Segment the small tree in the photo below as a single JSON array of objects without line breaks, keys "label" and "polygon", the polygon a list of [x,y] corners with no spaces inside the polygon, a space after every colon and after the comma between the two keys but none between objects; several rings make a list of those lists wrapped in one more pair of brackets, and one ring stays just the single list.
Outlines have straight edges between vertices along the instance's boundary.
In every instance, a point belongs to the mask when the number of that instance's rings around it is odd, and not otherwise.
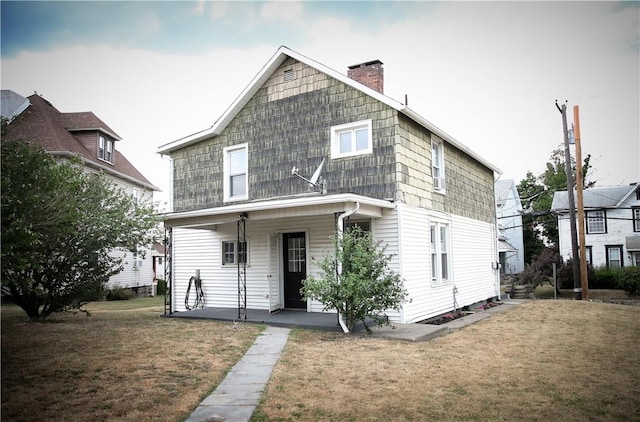
[{"label": "small tree", "polygon": [[336,309],[345,320],[348,330],[352,331],[357,322],[361,320],[368,332],[371,332],[364,319],[370,317],[380,326],[390,323],[383,314],[388,309],[398,310],[407,298],[408,294],[403,285],[401,277],[387,267],[393,255],[385,255],[386,246],[381,248],[381,242],[374,242],[372,235],[356,226],[347,230],[343,234],[332,238],[335,249],[335,255],[328,254],[319,262],[320,274],[318,278],[311,276],[305,279],[301,292],[305,298],[317,300],[323,304],[324,310]]},{"label": "small tree", "polygon": [[122,259],[109,255],[113,249],[136,251],[139,246],[150,245],[157,223],[153,206],[145,203],[137,203],[132,196],[117,188],[106,176],[85,173],[78,162],[59,162],[40,147],[27,142],[2,142],[1,157],[1,222],[2,294],[24,309],[30,319],[36,320],[57,312],[78,309],[103,288],[110,276],[122,270]]}]

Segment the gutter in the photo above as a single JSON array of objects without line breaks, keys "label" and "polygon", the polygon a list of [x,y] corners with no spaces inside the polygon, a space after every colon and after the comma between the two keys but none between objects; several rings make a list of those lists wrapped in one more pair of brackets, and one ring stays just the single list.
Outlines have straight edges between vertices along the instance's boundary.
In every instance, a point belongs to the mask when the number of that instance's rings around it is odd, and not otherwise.
[{"label": "gutter", "polygon": [[[360,206],[359,202],[355,202],[353,209],[342,214],[338,217],[337,226],[338,234],[338,238],[341,239],[344,231],[344,219],[354,214],[359,210]],[[344,320],[338,311],[338,320],[341,327],[344,333],[349,333],[349,330]],[[338,284],[339,282],[341,273],[342,273],[341,263],[340,260],[337,264],[338,268]]]}]

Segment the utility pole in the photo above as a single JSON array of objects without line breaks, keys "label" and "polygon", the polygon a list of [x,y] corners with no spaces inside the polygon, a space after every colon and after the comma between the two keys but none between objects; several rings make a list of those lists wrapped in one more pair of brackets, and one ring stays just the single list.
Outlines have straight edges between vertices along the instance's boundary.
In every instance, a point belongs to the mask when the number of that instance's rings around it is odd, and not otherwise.
[{"label": "utility pole", "polygon": [[580,256],[580,270],[582,294],[582,300],[589,300],[588,285],[588,277],[586,259],[584,210],[583,193],[583,176],[581,150],[580,126],[579,119],[579,107],[575,104],[573,108],[574,120],[574,132],[576,160],[577,198],[577,203]]},{"label": "utility pole", "polygon": [[573,275],[574,287],[574,300],[582,300],[582,293],[577,239],[576,216],[575,205],[573,193],[574,182],[569,144],[569,137],[566,113],[566,104],[559,106],[556,100],[556,105],[562,116],[564,136],[565,156],[565,170],[567,182],[567,190],[570,221],[572,252]]}]

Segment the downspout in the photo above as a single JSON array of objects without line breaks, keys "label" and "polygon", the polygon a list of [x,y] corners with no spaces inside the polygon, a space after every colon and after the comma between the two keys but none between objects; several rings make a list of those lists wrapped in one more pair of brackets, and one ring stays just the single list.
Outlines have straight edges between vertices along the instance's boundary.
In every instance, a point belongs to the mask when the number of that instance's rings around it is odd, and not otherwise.
[{"label": "downspout", "polygon": [[[360,206],[359,202],[355,202],[353,209],[342,214],[338,218],[337,223],[338,239],[341,239],[344,231],[344,219],[354,214],[359,210]],[[338,320],[341,327],[344,333],[349,333],[349,330],[344,320],[338,311]],[[339,283],[341,272],[342,274],[342,264],[339,259],[337,263],[338,283]]]},{"label": "downspout", "polygon": [[499,237],[498,222],[497,207],[495,201],[495,184],[500,178],[502,174],[497,174],[497,177],[494,178],[494,204],[495,216],[493,224],[493,230],[494,238],[493,247],[495,248],[493,252],[494,258],[496,259],[494,273],[495,273],[494,290],[499,301],[503,300],[502,299],[501,290],[501,274],[500,265],[499,250],[499,246],[498,235]]}]

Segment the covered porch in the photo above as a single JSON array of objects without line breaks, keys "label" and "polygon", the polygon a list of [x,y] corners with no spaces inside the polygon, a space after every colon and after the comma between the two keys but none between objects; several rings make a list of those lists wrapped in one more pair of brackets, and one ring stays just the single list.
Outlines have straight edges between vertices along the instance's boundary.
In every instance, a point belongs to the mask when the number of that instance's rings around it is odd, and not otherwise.
[{"label": "covered porch", "polygon": [[[335,194],[331,195],[308,195],[262,201],[248,202],[207,209],[167,214],[165,222],[169,236],[167,240],[166,279],[170,293],[165,304],[165,315],[182,317],[217,319],[229,321],[238,320],[294,327],[301,326],[323,329],[339,329],[337,314],[323,313],[319,303],[302,300],[299,291],[305,277],[312,273],[311,260],[323,255],[331,246],[330,237],[337,229],[342,230],[348,222],[372,221],[381,218],[386,212],[397,208],[394,202],[352,194]],[[181,299],[190,295],[187,284],[195,273],[200,278],[202,291],[206,298],[198,309],[182,306]],[[233,258],[229,252],[235,248],[237,262],[232,262]]]}]

